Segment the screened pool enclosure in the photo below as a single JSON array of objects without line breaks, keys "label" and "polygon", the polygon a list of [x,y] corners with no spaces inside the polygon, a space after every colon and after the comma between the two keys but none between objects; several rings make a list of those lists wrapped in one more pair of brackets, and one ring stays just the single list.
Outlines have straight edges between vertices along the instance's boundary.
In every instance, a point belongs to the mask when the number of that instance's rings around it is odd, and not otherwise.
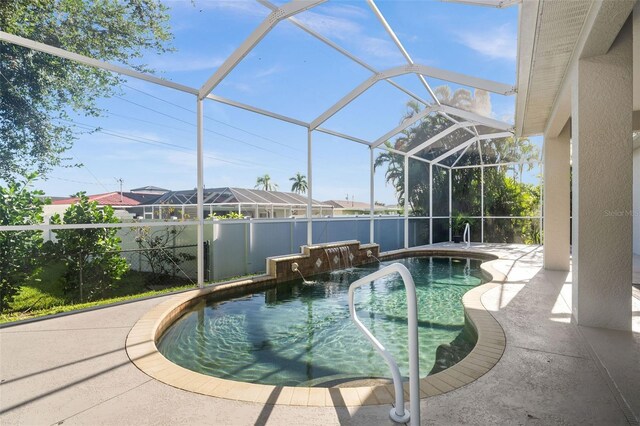
[{"label": "screened pool enclosure", "polygon": [[[52,55],[71,62],[117,74],[144,87],[181,96],[194,112],[196,160],[191,164],[196,176],[196,199],[189,203],[189,213],[169,220],[156,219],[153,214],[141,221],[115,223],[18,225],[2,226],[0,232],[51,232],[74,229],[117,228],[123,249],[141,250],[138,229],[142,227],[171,241],[170,250],[194,245],[193,255],[175,262],[172,274],[185,275],[195,284],[203,285],[205,281],[264,272],[266,257],[298,252],[301,245],[351,240],[381,244],[381,252],[449,241],[458,233],[460,222],[470,222],[472,242],[541,243],[541,151],[536,143],[515,137],[513,125],[483,113],[482,104],[498,98],[514,99],[516,94],[515,86],[415,62],[410,53],[373,0],[358,5],[358,14],[368,13],[397,49],[405,63],[383,68],[349,51],[310,22],[311,13],[320,13],[329,3],[321,0],[295,1],[277,5],[265,0],[258,0],[253,6],[261,21],[198,87],[180,83],[8,33],[0,31],[0,41],[29,49],[35,54]],[[307,179],[306,204],[295,206],[297,217],[290,213],[281,217],[219,220],[206,208],[204,136],[207,131],[205,108],[235,108],[306,132],[306,163],[299,164]],[[293,89],[276,102],[284,107],[263,108],[252,104],[250,95],[240,90],[237,97],[227,96],[228,88],[217,90],[244,62],[263,57],[262,46],[273,42],[268,37],[272,32],[296,31],[291,37],[304,36],[312,48],[308,61],[315,72],[326,72],[332,78],[307,80],[309,91]],[[370,213],[356,217],[325,217],[320,199],[314,200],[314,148],[316,141],[327,137],[342,144],[354,144],[366,148],[369,173]],[[353,119],[366,120],[368,95],[372,91],[391,93],[407,105],[404,115],[388,118],[396,124],[374,137],[351,134],[336,118],[344,114],[346,123]],[[394,188],[403,213],[398,216],[380,216],[375,213],[376,193],[376,173],[383,173],[385,181]],[[334,84],[343,89],[343,97],[313,104],[317,110],[311,118],[292,115],[296,94],[306,103],[323,90],[321,84]],[[346,71],[336,73],[334,64],[313,62],[313,49],[327,49]],[[174,200],[170,206],[183,211],[185,206]],[[211,175],[208,185],[221,186]]]}]

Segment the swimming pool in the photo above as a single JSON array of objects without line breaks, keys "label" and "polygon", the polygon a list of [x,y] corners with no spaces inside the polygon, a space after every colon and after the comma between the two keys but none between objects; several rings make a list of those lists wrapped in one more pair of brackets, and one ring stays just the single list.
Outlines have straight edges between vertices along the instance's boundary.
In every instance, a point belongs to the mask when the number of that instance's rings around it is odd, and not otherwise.
[{"label": "swimming pool", "polygon": [[[383,262],[379,265],[349,269],[313,277],[314,284],[304,284],[301,280],[280,284],[271,289],[225,300],[215,299],[203,300],[187,311],[166,330],[157,342],[158,349],[166,358],[185,368],[211,376],[245,382],[278,385],[327,387],[356,380],[389,377],[389,368],[349,318],[347,296],[349,283],[393,262]],[[461,298],[466,291],[486,281],[480,269],[481,261],[471,259],[428,257],[411,257],[395,261],[408,267],[416,281],[419,310],[419,326],[421,377],[444,368],[465,356],[473,348],[473,337],[466,328]],[[406,304],[404,287],[399,277],[390,276],[359,289],[356,295],[356,308],[362,321],[395,357],[403,374],[408,372]]]}]

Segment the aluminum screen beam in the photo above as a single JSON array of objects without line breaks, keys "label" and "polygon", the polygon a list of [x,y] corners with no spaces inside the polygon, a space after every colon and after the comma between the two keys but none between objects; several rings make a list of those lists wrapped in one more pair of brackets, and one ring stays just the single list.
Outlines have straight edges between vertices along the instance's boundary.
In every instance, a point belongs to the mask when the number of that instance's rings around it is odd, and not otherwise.
[{"label": "aluminum screen beam", "polygon": [[440,139],[460,128],[467,127],[473,125],[472,123],[468,122],[464,122],[462,123],[458,123],[453,125],[424,142],[407,152],[407,155],[411,156],[414,155],[420,151],[436,142]]},{"label": "aluminum screen beam", "polygon": [[[409,64],[413,66],[414,62],[400,41],[391,27],[386,20],[384,16],[377,7],[373,0],[367,0],[367,2],[374,13],[396,45]],[[419,74],[417,76],[432,98],[436,104],[440,104],[440,102],[423,75]]]},{"label": "aluminum screen beam", "polygon": [[[315,38],[327,45],[371,72],[377,74],[379,71],[359,58],[349,52],[332,41],[306,26],[295,17],[289,17],[288,19],[291,23]],[[406,89],[390,79],[385,80],[390,84],[403,92],[419,102],[428,105],[429,103],[414,93]],[[266,0],[257,0],[259,3],[273,11],[278,7]]]},{"label": "aluminum screen beam", "polygon": [[479,140],[494,139],[504,138],[513,136],[512,132],[501,132],[499,133],[487,134],[474,137],[452,149],[448,151],[440,156],[431,161],[436,164],[452,155],[461,150],[465,149],[469,146],[475,142]]},{"label": "aluminum screen beam", "polygon": [[374,75],[370,77],[355,88],[317,118],[311,122],[311,128],[314,129],[326,121],[379,81],[393,77],[411,73],[427,75],[442,80],[449,81],[454,83],[476,88],[503,95],[511,95],[515,93],[515,88],[505,84],[449,71],[436,68],[424,65],[414,64],[410,64],[389,69]]},{"label": "aluminum screen beam", "polygon": [[309,123],[290,117],[279,114],[249,105],[219,96],[218,95],[208,94],[205,98],[221,103],[255,113],[273,118],[303,127],[307,128],[309,127]]},{"label": "aluminum screen beam", "polygon": [[313,245],[313,224],[312,220],[313,208],[313,200],[312,196],[313,188],[312,157],[312,132],[309,128],[307,131],[307,202],[306,213],[307,211],[307,245],[309,246]]},{"label": "aluminum screen beam", "polygon": [[510,124],[506,123],[466,111],[456,108],[444,105],[435,105],[424,109],[418,114],[405,121],[395,128],[376,140],[371,144],[374,148],[380,145],[396,134],[404,130],[429,114],[435,112],[442,112],[455,115],[466,119],[473,123],[480,124],[495,128],[499,130],[511,131],[512,127]]},{"label": "aluminum screen beam", "polygon": [[[251,112],[262,115],[282,121],[297,125],[305,128],[309,128],[309,123],[287,116],[282,115],[256,107],[222,97],[217,95],[209,94],[206,98],[220,103],[242,109]],[[328,134],[348,140],[370,146],[371,142],[349,135],[328,129],[324,128],[316,128],[315,131]]]},{"label": "aluminum screen beam", "polygon": [[[447,114],[443,112],[438,112],[439,114],[448,120],[455,124],[461,123],[459,121],[451,117]],[[468,133],[473,136],[477,134],[472,130],[467,127],[463,127],[464,130]]]},{"label": "aluminum screen beam", "polygon": [[198,225],[197,230],[197,254],[198,258],[197,265],[197,279],[198,285],[201,289],[204,284],[204,267],[205,261],[204,257],[205,253],[204,248],[204,175],[203,149],[204,139],[203,140],[204,101],[198,97],[196,101],[197,109],[196,108],[197,116],[197,208]]},{"label": "aluminum screen beam", "polygon": [[482,140],[496,139],[509,138],[514,136],[513,132],[509,131],[507,132],[502,132],[487,134],[483,134],[478,136],[477,139],[481,141]]},{"label": "aluminum screen beam", "polygon": [[41,52],[49,54],[85,65],[113,72],[119,74],[124,75],[194,95],[198,95],[198,90],[194,88],[177,83],[144,73],[96,59],[42,43],[1,31],[0,32],[0,40]]},{"label": "aluminum screen beam", "polygon": [[[381,22],[385,29],[410,65],[414,65],[414,62],[385,18],[375,4],[373,0],[368,0],[368,3],[375,14]],[[441,103],[422,74],[417,74],[418,78],[427,90],[437,105],[440,105]],[[444,112],[437,112],[439,114],[455,124],[458,124],[458,121],[452,118]],[[474,136],[474,133],[465,127],[464,130]]]},{"label": "aluminum screen beam", "polygon": [[513,130],[513,125],[497,120],[493,119],[471,112],[467,111],[457,108],[445,105],[440,105],[440,110],[448,114],[452,114],[473,122],[500,130],[511,131]]},{"label": "aluminum screen beam", "polygon": [[200,89],[198,96],[202,99],[206,97],[268,33],[281,21],[291,16],[309,9],[327,0],[296,0],[285,4],[281,7],[269,14],[251,34],[225,61],[216,71],[203,85]]},{"label": "aluminum screen beam", "polygon": [[375,202],[374,179],[375,175],[375,162],[374,149],[370,147],[370,180],[369,184],[370,184],[370,221],[369,243],[372,244],[374,243],[375,222],[374,218]]},{"label": "aluminum screen beam", "polygon": [[[451,166],[452,169],[455,168],[455,167],[458,162],[465,154],[472,145],[471,144],[467,146],[454,162]],[[477,139],[475,143],[478,143]]]},{"label": "aluminum screen beam", "polygon": [[428,115],[438,110],[439,106],[432,106],[424,109],[419,113],[411,117],[404,121],[398,126],[376,140],[371,146],[375,148],[382,144],[386,141],[391,137],[406,129],[407,128]]},{"label": "aluminum screen beam", "polygon": [[454,154],[466,148],[477,141],[478,139],[477,137],[473,137],[467,141],[448,151],[433,160],[433,163],[436,164]]},{"label": "aluminum screen beam", "polygon": [[365,140],[345,134],[335,131],[328,129],[320,128],[316,128],[315,131],[327,134],[355,142],[366,145],[367,146],[371,146],[371,143]]},{"label": "aluminum screen beam", "polygon": [[409,240],[408,242],[409,234],[409,157],[405,155],[404,160],[404,195],[403,193],[404,205],[404,248],[407,249],[409,248]]}]

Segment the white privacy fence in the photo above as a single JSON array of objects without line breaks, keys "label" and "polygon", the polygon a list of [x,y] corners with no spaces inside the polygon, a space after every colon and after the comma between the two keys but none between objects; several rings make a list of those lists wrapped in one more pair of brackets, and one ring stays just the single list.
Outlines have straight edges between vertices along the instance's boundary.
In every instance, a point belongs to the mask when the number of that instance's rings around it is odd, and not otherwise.
[{"label": "white privacy fence", "polygon": [[[204,226],[205,234],[202,264],[206,281],[220,280],[266,272],[267,257],[299,253],[303,245],[307,244],[308,219],[280,219],[206,220]],[[117,235],[121,240],[121,253],[127,260],[132,271],[153,272],[161,271],[161,275],[179,277],[192,281],[197,279],[198,262],[197,243],[197,221],[161,222],[132,222],[105,225],[106,227],[119,228]],[[407,248],[451,240],[451,218],[444,216],[425,217],[375,216],[373,220],[373,241],[371,241],[371,218],[368,216],[317,218],[312,219],[313,245],[350,240],[379,244],[381,253],[405,248],[405,219],[407,222]],[[476,221],[471,224],[471,240],[489,242],[524,242],[511,235],[525,226],[538,224],[539,218],[533,217],[469,217]],[[44,225],[36,228],[42,228],[45,239],[54,239],[55,229],[66,228],[70,225]],[[101,224],[71,225],[79,229],[100,227]],[[485,232],[481,236],[481,225]]]},{"label": "white privacy fence", "polygon": [[[282,255],[300,252],[300,247],[306,244],[307,234],[307,220],[285,219],[287,220],[224,220],[205,223],[205,240],[210,240],[210,279],[216,280],[262,272],[266,271],[266,257]],[[318,244],[349,240],[357,240],[364,244],[370,242],[370,217],[350,217],[348,218],[313,219],[313,243]],[[399,216],[389,217],[381,216],[374,218],[374,242],[380,245],[380,251],[389,251],[404,248],[404,218]],[[412,218],[409,222],[409,246],[412,247],[429,243],[429,218]]]}]

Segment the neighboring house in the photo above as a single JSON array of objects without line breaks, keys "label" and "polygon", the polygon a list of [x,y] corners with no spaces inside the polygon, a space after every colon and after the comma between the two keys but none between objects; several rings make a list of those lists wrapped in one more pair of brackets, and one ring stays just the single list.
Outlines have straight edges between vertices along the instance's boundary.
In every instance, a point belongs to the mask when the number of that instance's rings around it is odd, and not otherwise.
[{"label": "neighboring house", "polygon": [[[221,187],[223,188],[204,188],[204,207],[205,217],[212,215],[222,216],[234,212],[250,218],[275,218],[306,217],[307,197],[296,193],[239,188]],[[183,219],[196,218],[197,193],[195,189],[190,190],[170,191],[165,193],[155,200],[142,203],[144,219],[168,219],[172,218]],[[332,205],[313,200],[312,216],[332,215]]]},{"label": "neighboring house", "polygon": [[143,186],[145,187],[135,188],[130,190],[129,192],[132,193],[138,194],[142,194],[161,195],[171,191],[168,189],[161,188],[154,186]]},{"label": "neighboring house", "polygon": [[[368,215],[370,214],[370,205],[369,203],[350,200],[328,200],[323,203],[333,206],[333,216],[339,216]],[[397,206],[392,206],[374,205],[374,214],[379,215],[397,215],[399,211]]]},{"label": "neighboring house", "polygon": [[[124,220],[131,219],[136,215],[135,211],[137,206],[141,203],[144,198],[139,194],[134,194],[127,192],[119,193],[118,191],[100,194],[88,195],[89,201],[95,201],[100,206],[110,205],[115,211],[115,215]],[[55,197],[57,199],[52,199],[51,204],[44,206],[43,215],[46,223],[55,212],[63,215],[65,210],[71,205],[77,202],[80,198],[74,197],[63,198]],[[153,199],[159,196],[154,194]],[[151,201],[150,195],[147,201]]]},{"label": "neighboring house", "polygon": [[[152,186],[147,186],[136,188],[126,192],[122,192],[115,191],[107,193],[88,195],[89,201],[95,201],[100,206],[108,205],[114,208],[116,216],[123,220],[132,219],[136,217],[142,217],[144,213],[143,207],[139,207],[140,205],[152,202],[170,190]],[[43,215],[46,223],[50,217],[56,213],[62,215],[67,208],[78,201],[78,197],[48,197],[52,202],[44,207]]]},{"label": "neighboring house", "polygon": [[[197,194],[196,189],[172,191],[152,186],[147,186],[120,193],[116,191],[102,194],[88,195],[89,200],[97,202],[101,206],[110,205],[121,220],[130,220],[135,218],[152,219],[196,219]],[[204,205],[205,217],[212,215],[222,216],[232,212],[239,213],[245,217],[256,218],[275,218],[306,217],[307,196],[286,192],[224,187],[204,190]],[[56,198],[50,204],[44,207],[44,215],[45,223],[55,213],[63,214],[70,205],[78,201],[78,197]],[[333,206],[313,200],[313,216],[333,215]]]}]

